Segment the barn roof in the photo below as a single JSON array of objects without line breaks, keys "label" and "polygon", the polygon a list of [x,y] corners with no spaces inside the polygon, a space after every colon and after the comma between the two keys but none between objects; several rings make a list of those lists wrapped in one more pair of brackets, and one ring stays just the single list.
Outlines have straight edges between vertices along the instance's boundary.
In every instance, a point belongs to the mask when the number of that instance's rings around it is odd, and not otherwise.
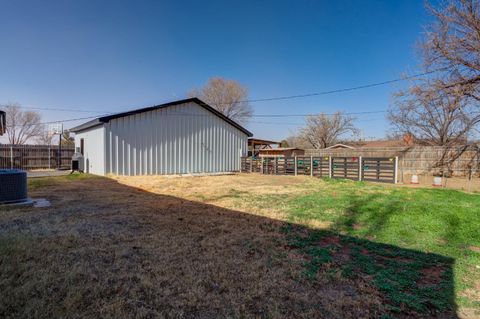
[{"label": "barn roof", "polygon": [[205,109],[210,112],[219,117],[238,129],[246,134],[250,137],[254,135],[242,126],[236,122],[227,117],[215,109],[204,102],[197,98],[188,98],[190,99],[185,99],[171,102],[159,105],[134,110],[100,117],[70,129],[71,132],[77,132],[100,125],[104,123],[108,123],[110,120],[114,119],[146,112],[168,107],[192,102],[197,104]]}]

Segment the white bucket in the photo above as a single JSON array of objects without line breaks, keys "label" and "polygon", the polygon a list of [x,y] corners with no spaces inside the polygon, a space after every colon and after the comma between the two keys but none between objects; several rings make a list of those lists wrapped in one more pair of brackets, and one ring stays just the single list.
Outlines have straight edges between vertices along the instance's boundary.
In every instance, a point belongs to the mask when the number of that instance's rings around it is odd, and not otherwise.
[{"label": "white bucket", "polygon": [[442,186],[442,177],[434,177],[433,182],[433,186]]},{"label": "white bucket", "polygon": [[411,184],[419,184],[418,177],[418,175],[412,175],[411,178]]}]

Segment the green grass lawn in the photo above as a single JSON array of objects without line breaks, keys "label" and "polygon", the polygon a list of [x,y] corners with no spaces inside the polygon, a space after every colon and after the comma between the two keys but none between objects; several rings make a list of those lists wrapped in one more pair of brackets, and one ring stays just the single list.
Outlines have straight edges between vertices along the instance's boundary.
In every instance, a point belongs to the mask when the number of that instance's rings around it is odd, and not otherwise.
[{"label": "green grass lawn", "polygon": [[[449,291],[459,308],[480,310],[480,195],[442,189],[418,189],[340,180],[326,180],[301,194],[268,194],[239,199],[238,204],[242,206],[263,207],[268,206],[287,213],[288,219],[293,225],[323,225],[325,230],[312,231],[308,234],[296,233],[293,228],[284,230],[290,237],[292,246],[310,257],[310,262],[305,264],[306,276],[315,277],[317,272],[332,271],[331,264],[335,264],[335,269],[340,269],[343,276],[366,276],[383,292],[389,297],[393,308],[402,305],[419,312],[432,308],[440,311],[449,305]],[[336,258],[340,249],[348,249],[349,259]],[[422,275],[431,279],[435,285],[418,283]],[[393,245],[387,249],[375,246],[375,243]],[[449,259],[453,265],[448,267]],[[330,238],[326,243],[324,238]]]}]

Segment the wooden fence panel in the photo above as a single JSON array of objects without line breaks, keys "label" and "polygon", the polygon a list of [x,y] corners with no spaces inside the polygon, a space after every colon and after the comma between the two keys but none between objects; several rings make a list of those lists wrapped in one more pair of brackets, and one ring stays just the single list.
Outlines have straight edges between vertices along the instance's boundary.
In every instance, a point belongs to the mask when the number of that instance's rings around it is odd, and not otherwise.
[{"label": "wooden fence panel", "polygon": [[267,158],[255,159],[244,157],[241,160],[241,172],[256,172],[265,174],[284,175],[308,175],[318,177],[326,177],[392,183],[396,183],[398,164],[398,159],[394,158],[378,157],[374,158],[350,157],[306,157]]},{"label": "wooden fence panel", "polygon": [[355,180],[359,180],[359,157],[332,157],[332,163],[331,167],[332,171],[331,176],[333,178],[338,178]]},{"label": "wooden fence panel", "polygon": [[310,175],[310,162],[311,158],[309,157],[297,157],[297,175]]},{"label": "wooden fence panel", "polygon": [[276,170],[275,166],[275,162],[274,158],[264,158],[263,161],[263,173],[266,174],[274,174],[274,173]]},{"label": "wooden fence panel", "polygon": [[395,183],[395,158],[362,158],[362,180],[380,182]]},{"label": "wooden fence panel", "polygon": [[251,167],[252,163],[252,159],[248,157],[242,157],[241,160],[241,172],[250,172]]},{"label": "wooden fence panel", "polygon": [[285,175],[286,173],[287,168],[286,165],[286,159],[284,158],[277,158],[277,167],[276,174],[279,175]]},{"label": "wooden fence panel", "polygon": [[262,172],[262,164],[261,160],[257,159],[253,159],[251,163],[252,167],[251,171],[253,172],[257,172],[258,173]]},{"label": "wooden fence panel", "polygon": [[[63,146],[60,153],[58,146],[30,145],[0,145],[0,169],[21,169],[25,170],[40,169],[53,169],[59,166],[63,169],[69,169],[71,165],[71,159],[74,153],[74,147],[67,147]],[[60,165],[58,165],[59,159],[60,157]]]},{"label": "wooden fence panel", "polygon": [[288,175],[294,175],[295,173],[295,158],[293,157],[286,157],[285,160],[285,174]]},{"label": "wooden fence panel", "polygon": [[313,176],[320,177],[329,177],[329,169],[330,165],[329,164],[329,157],[314,157],[312,158],[313,164]]}]

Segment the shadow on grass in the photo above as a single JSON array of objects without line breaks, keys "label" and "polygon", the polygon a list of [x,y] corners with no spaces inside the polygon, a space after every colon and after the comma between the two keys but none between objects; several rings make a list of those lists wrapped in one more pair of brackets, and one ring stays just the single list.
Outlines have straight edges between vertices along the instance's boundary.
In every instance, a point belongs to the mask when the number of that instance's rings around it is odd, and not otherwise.
[{"label": "shadow on grass", "polygon": [[450,313],[450,316],[454,317],[450,311],[455,310],[455,301],[453,277],[453,259],[435,254],[428,254],[391,245],[381,244],[354,237],[341,235],[335,232],[322,230],[311,230],[307,231],[296,225],[287,225],[283,230],[289,239],[289,246],[299,250],[310,258],[305,264],[305,276],[315,280],[320,272],[327,275],[338,274],[346,278],[360,279],[370,283],[378,289],[383,295],[387,311],[392,314],[425,315],[437,316],[442,313]]},{"label": "shadow on grass", "polygon": [[[414,316],[423,317],[455,317],[455,310],[452,270],[454,259],[372,242],[333,232],[313,230],[302,226],[170,196],[154,194],[120,184],[106,178],[68,179],[52,179],[47,183],[38,185],[32,196],[50,199],[53,206],[42,209],[22,208],[0,209],[0,290],[0,317],[178,317],[191,318],[264,317],[347,318]],[[379,217],[375,228],[385,222]]]}]

